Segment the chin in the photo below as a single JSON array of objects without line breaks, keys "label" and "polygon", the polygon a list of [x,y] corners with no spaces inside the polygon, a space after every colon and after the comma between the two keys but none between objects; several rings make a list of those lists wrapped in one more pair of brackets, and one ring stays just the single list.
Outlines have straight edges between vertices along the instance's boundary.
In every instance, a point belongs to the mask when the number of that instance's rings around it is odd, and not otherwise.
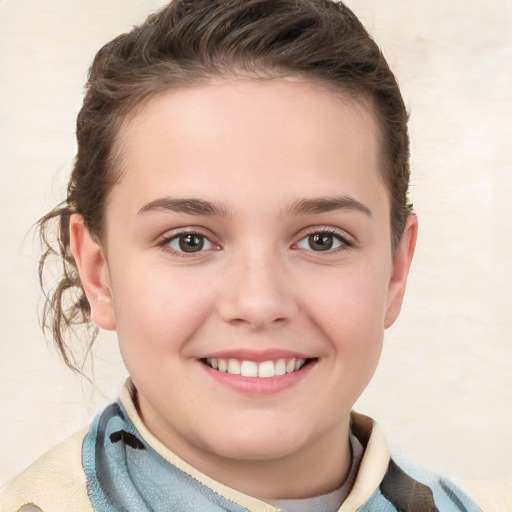
[{"label": "chin", "polygon": [[222,457],[237,460],[250,460],[254,461],[258,460],[262,461],[288,457],[299,452],[313,440],[303,432],[298,432],[291,430],[285,432],[278,428],[269,428],[267,424],[264,428],[254,428],[254,424],[251,429],[244,430],[239,430],[226,432],[222,439],[218,439],[213,445],[209,441],[209,450]]},{"label": "chin", "polygon": [[281,443],[271,446],[267,443],[252,443],[251,445],[243,444],[235,444],[220,453],[217,450],[217,455],[227,459],[242,461],[267,461],[284,458],[291,456],[298,451],[296,446],[292,446],[284,445]]}]

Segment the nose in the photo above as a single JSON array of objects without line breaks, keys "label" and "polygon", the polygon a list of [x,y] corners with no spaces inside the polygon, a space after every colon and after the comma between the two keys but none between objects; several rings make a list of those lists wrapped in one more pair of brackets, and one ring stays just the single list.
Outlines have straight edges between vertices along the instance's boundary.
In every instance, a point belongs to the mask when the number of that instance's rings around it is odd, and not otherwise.
[{"label": "nose", "polygon": [[279,262],[277,257],[258,255],[259,256],[242,258],[240,263],[232,265],[228,272],[229,276],[224,282],[224,290],[220,297],[218,307],[220,315],[224,321],[234,325],[244,325],[254,330],[273,328],[281,326],[289,322],[298,314],[299,308],[288,273]]}]

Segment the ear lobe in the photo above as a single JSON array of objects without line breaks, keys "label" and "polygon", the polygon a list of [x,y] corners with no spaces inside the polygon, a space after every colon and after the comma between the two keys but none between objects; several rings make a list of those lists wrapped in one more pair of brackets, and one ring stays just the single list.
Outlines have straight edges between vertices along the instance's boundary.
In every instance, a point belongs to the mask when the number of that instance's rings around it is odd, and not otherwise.
[{"label": "ear lobe", "polygon": [[82,216],[78,214],[73,214],[70,219],[69,229],[70,233],[70,246],[79,271],[81,281],[91,308],[92,321],[99,327],[106,330],[115,330],[116,326],[113,309],[111,288],[107,262],[103,251],[100,245],[94,241],[84,223]]},{"label": "ear lobe", "polygon": [[417,216],[413,212],[409,214],[403,234],[399,245],[397,248],[393,258],[393,268],[388,290],[387,307],[384,324],[386,329],[394,323],[400,313],[406,286],[407,279],[414,252],[417,237],[418,223]]}]

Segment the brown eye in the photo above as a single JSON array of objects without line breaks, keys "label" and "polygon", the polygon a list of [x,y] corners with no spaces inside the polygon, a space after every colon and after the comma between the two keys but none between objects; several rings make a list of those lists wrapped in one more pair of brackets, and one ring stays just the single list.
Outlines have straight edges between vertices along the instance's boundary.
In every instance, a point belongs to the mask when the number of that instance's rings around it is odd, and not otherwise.
[{"label": "brown eye", "polygon": [[328,250],[332,248],[334,243],[334,239],[333,235],[326,233],[318,233],[308,236],[308,243],[312,250],[319,251],[324,251]]},{"label": "brown eye", "polygon": [[342,237],[330,232],[315,232],[317,233],[312,233],[298,242],[297,247],[310,250],[317,252],[325,252],[334,249],[336,249],[344,245],[349,245]]},{"label": "brown eye", "polygon": [[195,233],[182,233],[173,237],[167,244],[170,248],[179,253],[195,253],[213,248],[213,244],[203,235]]},{"label": "brown eye", "polygon": [[204,237],[194,234],[189,234],[185,235],[181,235],[179,238],[179,246],[182,251],[187,252],[195,252],[199,251],[203,248],[204,244]]}]

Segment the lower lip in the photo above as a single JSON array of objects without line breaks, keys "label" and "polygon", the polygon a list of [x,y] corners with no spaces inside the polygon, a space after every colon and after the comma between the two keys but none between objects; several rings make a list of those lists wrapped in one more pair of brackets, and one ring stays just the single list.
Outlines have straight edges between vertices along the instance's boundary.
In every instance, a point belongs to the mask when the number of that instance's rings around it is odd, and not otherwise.
[{"label": "lower lip", "polygon": [[305,365],[299,370],[284,375],[265,378],[257,377],[245,377],[241,375],[236,375],[225,372],[218,371],[199,361],[199,363],[211,378],[222,385],[242,394],[257,396],[265,396],[279,393],[298,384],[301,380],[305,378],[316,364],[317,360],[312,360]]}]

